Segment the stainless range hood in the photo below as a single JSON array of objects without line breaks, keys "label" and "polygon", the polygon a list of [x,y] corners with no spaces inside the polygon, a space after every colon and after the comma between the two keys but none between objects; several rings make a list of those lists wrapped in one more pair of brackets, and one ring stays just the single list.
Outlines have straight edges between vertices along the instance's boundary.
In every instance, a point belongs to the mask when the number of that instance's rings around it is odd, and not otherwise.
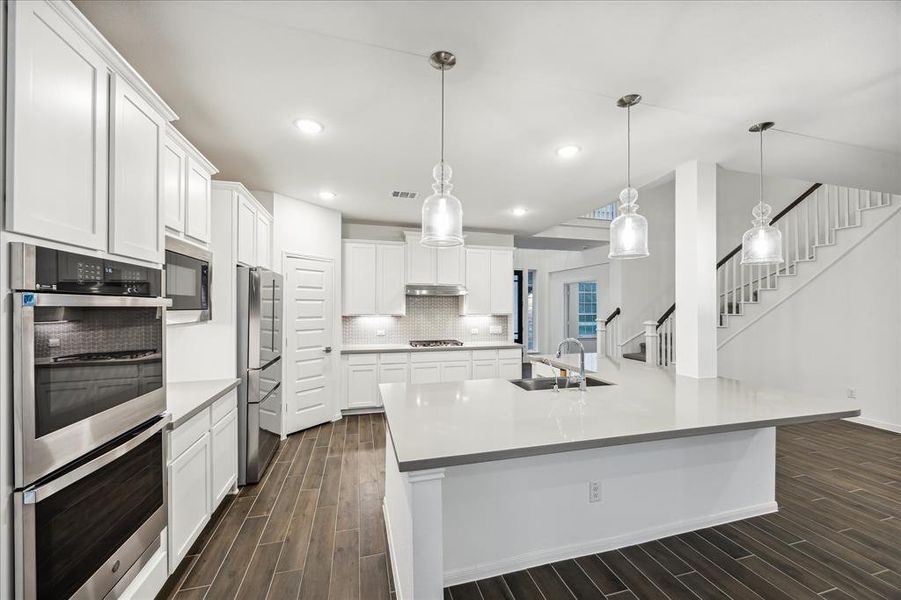
[{"label": "stainless range hood", "polygon": [[406,296],[462,296],[468,293],[466,287],[462,285],[440,285],[418,284],[408,284],[406,287]]}]

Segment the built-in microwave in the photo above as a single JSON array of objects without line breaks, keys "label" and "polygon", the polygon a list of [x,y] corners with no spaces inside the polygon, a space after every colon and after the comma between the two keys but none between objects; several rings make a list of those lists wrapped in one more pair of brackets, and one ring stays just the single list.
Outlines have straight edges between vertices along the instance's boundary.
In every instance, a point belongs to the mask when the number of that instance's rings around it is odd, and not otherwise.
[{"label": "built-in microwave", "polygon": [[174,238],[166,238],[166,296],[173,301],[167,316],[169,322],[205,321],[211,319],[211,277],[212,253],[187,242]]}]

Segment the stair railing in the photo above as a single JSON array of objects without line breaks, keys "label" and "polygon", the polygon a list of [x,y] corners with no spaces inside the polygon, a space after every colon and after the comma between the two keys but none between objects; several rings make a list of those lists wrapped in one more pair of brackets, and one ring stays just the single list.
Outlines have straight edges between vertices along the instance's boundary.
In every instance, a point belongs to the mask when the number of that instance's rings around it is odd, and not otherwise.
[{"label": "stair railing", "polygon": [[618,338],[619,322],[617,318],[621,313],[620,307],[616,307],[606,319],[596,319],[597,330],[596,332],[597,352],[602,355],[614,358],[619,358],[619,348],[617,342]]},{"label": "stair railing", "polygon": [[673,303],[656,322],[652,321],[650,323],[656,335],[656,341],[657,351],[653,354],[648,352],[646,357],[652,357],[658,366],[668,367],[675,364],[675,314],[676,304]]}]

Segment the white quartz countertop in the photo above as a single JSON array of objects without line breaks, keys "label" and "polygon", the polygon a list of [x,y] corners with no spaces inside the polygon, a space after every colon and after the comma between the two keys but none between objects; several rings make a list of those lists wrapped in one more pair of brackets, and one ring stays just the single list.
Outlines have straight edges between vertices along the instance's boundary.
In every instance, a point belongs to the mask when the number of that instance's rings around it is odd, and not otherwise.
[{"label": "white quartz countertop", "polygon": [[341,350],[341,354],[368,353],[411,352],[417,352],[467,350],[521,348],[521,344],[503,341],[499,342],[466,342],[461,346],[421,347],[412,347],[408,344],[367,344],[345,345]]},{"label": "white quartz countertop", "polygon": [[171,416],[169,427],[174,429],[239,385],[240,380],[236,378],[218,379],[167,383],[166,389],[167,409]]},{"label": "white quartz countertop", "polygon": [[[472,380],[454,383],[416,384],[383,384],[379,386],[392,441],[401,471],[411,471],[584,449],[854,416],[860,413],[857,401],[838,400],[754,386],[726,378],[700,379],[678,376],[674,372],[633,361],[613,361],[590,353],[586,357],[586,369],[594,372],[590,375],[615,385],[591,387],[586,390],[526,391],[503,379]],[[578,369],[578,355],[566,355],[552,362],[563,368]],[[543,357],[531,356],[533,362]]]}]

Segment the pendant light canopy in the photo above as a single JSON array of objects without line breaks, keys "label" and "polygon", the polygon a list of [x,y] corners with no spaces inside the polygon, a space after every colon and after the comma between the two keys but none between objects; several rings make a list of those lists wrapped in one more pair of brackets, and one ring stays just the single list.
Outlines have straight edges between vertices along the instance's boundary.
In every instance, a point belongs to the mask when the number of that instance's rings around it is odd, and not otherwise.
[{"label": "pendant light canopy", "polygon": [[761,122],[750,127],[749,132],[759,133],[760,164],[759,195],[759,201],[752,211],[753,218],[752,222],[753,227],[745,232],[742,238],[742,265],[756,265],[779,264],[784,262],[783,255],[782,235],[780,230],[772,226],[769,221],[772,210],[771,206],[763,201],[763,132],[773,127],[774,122]]},{"label": "pendant light canopy", "polygon": [[421,244],[430,247],[442,247],[459,246],[463,244],[462,221],[462,204],[451,192],[453,186],[450,182],[453,169],[444,161],[445,72],[455,66],[457,58],[449,51],[436,51],[429,57],[432,67],[441,71],[441,148],[440,161],[433,169],[432,174],[435,181],[432,185],[433,193],[424,200],[422,208],[422,225]]},{"label": "pendant light canopy", "polygon": [[642,97],[636,93],[621,97],[617,102],[617,106],[627,109],[627,187],[621,191],[619,197],[621,204],[618,208],[618,215],[612,222],[610,226],[610,243],[609,258],[618,259],[624,259],[643,258],[649,256],[648,245],[648,223],[644,216],[637,214],[637,206],[638,191],[631,186],[631,107],[638,104]]}]

